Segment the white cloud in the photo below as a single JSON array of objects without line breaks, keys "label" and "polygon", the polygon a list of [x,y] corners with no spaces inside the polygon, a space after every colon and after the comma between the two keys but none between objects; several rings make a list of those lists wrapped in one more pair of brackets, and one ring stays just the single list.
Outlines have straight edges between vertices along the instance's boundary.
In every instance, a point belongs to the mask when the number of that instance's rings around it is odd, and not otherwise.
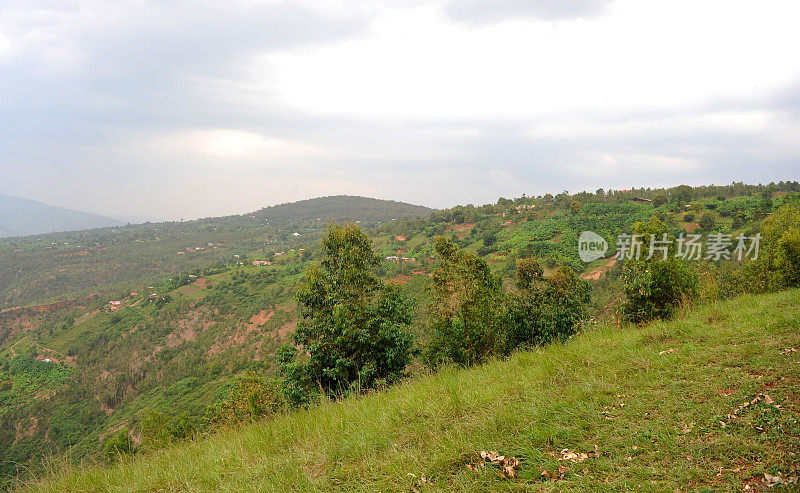
[{"label": "white cloud", "polygon": [[793,22],[800,14],[800,4],[793,2],[770,2],[763,4],[723,1],[710,2],[678,1],[658,3],[629,0],[612,4],[607,15],[589,19],[556,22],[522,19],[475,29],[449,23],[435,7],[425,6],[381,16],[373,23],[371,36],[306,51],[267,55],[257,60],[263,85],[279,92],[286,101],[311,113],[390,117],[526,117],[579,108],[663,108],[687,107],[712,98],[759,96],[784,85],[800,74],[800,58],[787,56],[786,47],[800,45],[800,34]]},{"label": "white cloud", "polygon": [[251,132],[227,129],[182,130],[166,136],[156,137],[156,142],[168,148],[173,152],[184,153],[199,153],[211,157],[236,160],[243,158],[254,158],[270,160],[301,156],[318,156],[326,154],[326,151],[304,143],[291,140],[267,137]]}]

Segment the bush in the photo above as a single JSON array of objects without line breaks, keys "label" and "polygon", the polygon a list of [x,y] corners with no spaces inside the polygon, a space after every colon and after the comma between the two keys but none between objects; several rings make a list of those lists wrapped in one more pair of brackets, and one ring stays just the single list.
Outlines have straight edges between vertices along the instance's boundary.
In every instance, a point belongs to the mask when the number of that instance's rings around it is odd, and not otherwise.
[{"label": "bush", "polygon": [[800,204],[793,202],[784,205],[771,216],[766,219],[763,226],[764,239],[766,244],[767,258],[773,270],[784,285],[789,286],[800,286]]},{"label": "bush", "polygon": [[516,348],[547,344],[555,340],[564,341],[577,332],[580,326],[588,317],[588,309],[590,286],[587,282],[577,277],[571,269],[563,266],[558,268],[549,278],[542,278],[542,269],[534,259],[518,261],[517,278],[518,291],[509,297],[506,315],[507,329],[504,334],[503,348],[506,355]]},{"label": "bush", "polygon": [[695,214],[692,212],[687,212],[684,216],[684,221],[688,223],[693,222],[695,218]]},{"label": "bush", "polygon": [[[217,429],[243,422],[250,422],[273,415],[282,411],[285,407],[285,402],[279,384],[254,371],[248,371],[236,377],[234,384],[227,397],[215,403],[208,411],[207,418],[213,429]],[[192,423],[188,423],[184,420],[180,420],[175,424],[166,428],[174,438],[183,438],[189,436],[194,429]]]},{"label": "bush", "polygon": [[714,227],[716,223],[716,215],[710,212],[706,212],[708,213],[703,214],[699,220],[698,219],[698,224],[703,231],[711,231]]},{"label": "bush", "polygon": [[127,427],[123,427],[104,442],[103,449],[104,454],[108,460],[113,462],[122,455],[130,455],[136,452],[136,448],[130,435],[130,431]]},{"label": "bush", "polygon": [[698,295],[697,290],[697,275],[688,265],[673,258],[666,260],[659,260],[654,262],[640,261],[627,262],[623,268],[622,279],[622,286],[626,299],[622,307],[623,316],[632,322],[639,323],[658,318],[670,318],[682,303],[696,300]]},{"label": "bush", "polygon": [[433,366],[447,361],[462,365],[478,364],[498,353],[501,343],[500,333],[503,299],[500,279],[492,274],[486,262],[473,254],[459,249],[449,240],[443,237],[435,237],[434,246],[441,261],[441,268],[433,274],[434,289],[433,312],[431,324],[433,338],[426,350],[426,361]]}]

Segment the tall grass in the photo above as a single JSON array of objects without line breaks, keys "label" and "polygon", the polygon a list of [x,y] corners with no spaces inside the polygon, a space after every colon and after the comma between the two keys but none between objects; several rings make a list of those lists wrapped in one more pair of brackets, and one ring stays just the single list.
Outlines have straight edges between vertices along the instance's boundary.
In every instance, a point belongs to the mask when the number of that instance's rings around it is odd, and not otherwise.
[{"label": "tall grass", "polygon": [[[82,468],[65,464],[47,476],[20,486],[43,491],[327,491],[331,490],[366,491],[454,490],[463,491],[684,489],[698,487],[741,490],[744,481],[758,481],[763,472],[789,471],[800,453],[800,431],[792,424],[800,408],[797,392],[800,353],[780,354],[783,348],[800,346],[800,289],[761,296],[744,296],[691,312],[677,320],[654,323],[643,328],[602,326],[562,344],[514,354],[511,358],[467,369],[448,368],[429,376],[417,377],[383,392],[322,404],[311,410],[291,413],[266,422],[225,431],[217,435],[123,461],[110,467],[91,465]],[[466,467],[480,450],[495,450],[517,457],[522,463],[517,479],[503,479],[490,467],[476,473]],[[767,392],[782,407],[768,424],[756,410],[729,421],[728,413],[760,392]],[[563,448],[592,454],[585,462],[570,464],[559,482],[546,481],[541,471],[558,469],[557,453]]]}]

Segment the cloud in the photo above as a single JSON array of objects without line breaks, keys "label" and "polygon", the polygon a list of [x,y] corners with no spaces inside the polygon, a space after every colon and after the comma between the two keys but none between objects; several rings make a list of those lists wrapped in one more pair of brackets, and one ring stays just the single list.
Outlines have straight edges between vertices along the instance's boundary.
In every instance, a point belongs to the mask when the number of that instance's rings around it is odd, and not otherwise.
[{"label": "cloud", "polygon": [[0,4],[0,191],[99,213],[185,218],[254,210],[266,205],[322,195],[356,193],[443,207],[459,203],[495,202],[496,198],[571,190],[694,183],[796,179],[800,153],[800,61],[792,50],[800,41],[795,24],[800,8],[795,1],[777,0],[756,6],[746,1],[543,1],[413,0],[358,2],[351,0],[245,0],[232,2],[123,0],[114,3],[29,1]]},{"label": "cloud", "polygon": [[454,19],[471,24],[482,25],[509,20],[531,18],[546,20],[556,20],[575,19],[596,16],[604,13],[611,0],[453,0],[446,5],[445,12]]}]

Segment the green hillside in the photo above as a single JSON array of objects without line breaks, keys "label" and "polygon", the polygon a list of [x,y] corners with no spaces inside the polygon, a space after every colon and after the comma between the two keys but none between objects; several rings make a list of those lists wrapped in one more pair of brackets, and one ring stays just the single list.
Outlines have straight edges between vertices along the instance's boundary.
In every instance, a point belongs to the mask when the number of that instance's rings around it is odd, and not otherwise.
[{"label": "green hillside", "polygon": [[[325,259],[319,242],[327,224],[317,203],[357,222],[365,256],[372,257],[364,277],[372,287],[384,284],[400,295],[396,320],[412,351],[397,371],[417,376],[435,372],[437,361],[479,362],[487,355],[507,355],[516,348],[560,341],[591,324],[620,321],[627,298],[652,291],[649,277],[623,278],[630,265],[614,260],[614,238],[621,233],[652,226],[674,237],[688,233],[748,235],[764,232],[762,261],[706,260],[691,262],[685,278],[695,282],[657,316],[666,316],[681,303],[711,303],[746,293],[762,293],[800,284],[799,256],[791,252],[799,242],[797,182],[779,184],[632,190],[499,199],[496,204],[467,205],[406,218],[396,204],[369,199],[334,197],[299,203],[294,217],[288,204],[242,216],[45,235],[0,242],[0,292],[0,396],[0,481],[43,473],[43,456],[72,462],[109,461],[107,450],[118,439],[130,440],[138,456],[220,431],[220,414],[248,381],[260,391],[258,379],[283,382],[286,373],[279,347],[298,345],[295,335],[304,308],[297,298],[307,271]],[[458,334],[460,320],[452,320],[447,286],[473,286],[458,276],[478,271],[487,291],[475,295],[484,302],[469,323],[484,333]],[[612,245],[605,257],[584,265],[577,256],[577,237],[582,230],[596,231]],[[519,283],[520,261],[543,276],[524,289]],[[448,266],[436,243],[454,249],[465,264]],[[306,384],[291,398],[316,400],[317,388]],[[394,382],[403,375],[370,376],[366,386]],[[455,283],[436,283],[445,269]],[[453,323],[456,332],[443,338],[441,328]],[[644,298],[642,308],[658,305]],[[342,327],[356,326],[344,317]]]},{"label": "green hillside", "polygon": [[[314,245],[329,220],[360,222],[365,227],[375,227],[385,221],[429,215],[433,209],[399,202],[351,196],[336,196],[319,198],[271,207],[247,214],[180,222],[149,223],[86,231],[47,234],[0,240],[0,309],[12,306],[23,306],[94,295],[111,296],[196,269],[219,270],[245,256],[262,255],[304,245]],[[13,215],[13,210],[4,213],[0,206],[0,227],[3,215]]]},{"label": "green hillside", "polygon": [[22,236],[63,231],[83,230],[88,229],[123,225],[120,221],[101,216],[48,205],[37,201],[0,194],[0,237]]},{"label": "green hillside", "polygon": [[[796,481],[800,446],[800,402],[798,398],[798,353],[792,350],[800,345],[800,289],[759,296],[742,296],[717,305],[705,306],[671,322],[657,322],[644,327],[602,325],[566,343],[516,354],[509,359],[463,370],[452,369],[408,381],[381,393],[326,404],[181,445],[107,467],[69,468],[27,484],[34,491],[131,491],[160,490],[223,491],[406,491],[641,490],[652,491],[699,489],[742,490],[745,486],[766,487],[765,474]],[[484,450],[513,456],[521,462],[515,479],[501,478],[496,466],[469,468]],[[565,449],[578,454],[572,460],[557,460]]]}]

